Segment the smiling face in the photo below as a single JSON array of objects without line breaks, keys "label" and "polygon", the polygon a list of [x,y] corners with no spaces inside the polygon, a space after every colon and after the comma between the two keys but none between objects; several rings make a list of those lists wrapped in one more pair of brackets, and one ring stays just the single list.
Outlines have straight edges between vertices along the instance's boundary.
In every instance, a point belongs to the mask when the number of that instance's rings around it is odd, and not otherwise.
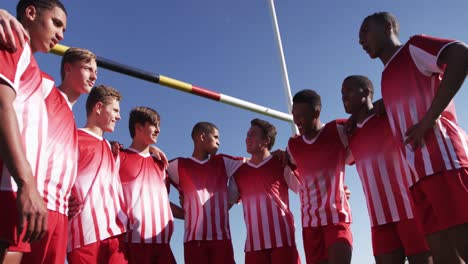
[{"label": "smiling face", "polygon": [[65,74],[64,81],[71,84],[76,93],[81,94],[85,94],[89,93],[94,85],[97,78],[97,65],[95,59],[89,59],[88,61],[84,60],[79,61],[71,63],[67,63],[63,66]]},{"label": "smiling face", "polygon": [[101,128],[105,132],[113,132],[115,128],[116,122],[121,119],[120,114],[120,104],[116,99],[112,98],[105,104],[101,102],[98,102],[95,107],[96,107],[97,119],[96,117],[97,126]]},{"label": "smiling face", "polygon": [[314,129],[318,120],[318,115],[319,117],[318,111],[313,108],[310,104],[306,103],[293,103],[292,112],[294,122],[298,128],[300,134],[305,135],[311,133]]},{"label": "smiling face", "polygon": [[247,153],[252,154],[260,153],[261,152],[268,148],[269,141],[268,137],[265,137],[261,127],[253,125],[255,126],[251,126],[247,133],[245,141],[246,145],[246,149]]},{"label": "smiling face", "polygon": [[33,52],[42,52],[47,53],[58,43],[64,38],[64,33],[66,29],[67,21],[67,17],[65,13],[61,8],[57,7],[50,9],[37,9],[32,6],[26,8],[25,20],[27,18],[27,29],[29,33],[31,41],[31,48]]},{"label": "smiling face", "polygon": [[139,138],[147,145],[155,144],[159,135],[160,131],[160,123],[158,122],[157,124],[153,124],[149,122],[145,122],[145,124],[144,125],[140,124],[136,124],[136,133],[135,138]]}]

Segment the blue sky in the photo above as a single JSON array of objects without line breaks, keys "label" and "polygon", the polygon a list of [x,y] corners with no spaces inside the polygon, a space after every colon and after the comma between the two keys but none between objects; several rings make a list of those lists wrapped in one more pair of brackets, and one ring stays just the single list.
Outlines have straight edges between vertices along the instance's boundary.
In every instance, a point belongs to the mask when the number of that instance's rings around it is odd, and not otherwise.
[{"label": "blue sky", "polygon": [[[220,0],[126,1],[64,0],[69,15],[68,26],[63,45],[88,48],[100,56],[190,83],[282,111],[287,111],[283,90],[280,64],[267,0],[242,0],[232,1]],[[376,98],[380,98],[379,84],[382,65],[379,60],[371,60],[358,44],[358,30],[363,18],[376,11],[390,11],[398,17],[401,24],[401,39],[404,43],[410,36],[419,33],[468,41],[466,26],[466,12],[468,5],[467,0],[447,0],[443,2],[430,0],[366,1],[327,1],[276,1],[276,9],[289,75],[292,93],[307,88],[316,90],[322,97],[323,110],[321,120],[325,122],[346,116],[341,103],[341,82],[348,74],[368,75],[377,88]],[[114,133],[105,135],[108,139],[121,141],[126,146],[131,142],[128,130],[128,113],[134,106],[150,106],[162,115],[161,130],[158,145],[171,158],[191,155],[192,147],[189,131],[197,121],[211,121],[220,127],[221,153],[246,156],[244,140],[251,119],[259,117],[272,122],[278,129],[276,148],[284,148],[291,133],[288,123],[153,84],[100,69],[97,84],[107,84],[120,90],[124,97],[121,104],[122,118]],[[354,234],[353,263],[373,263],[368,215],[361,185],[354,167],[347,167],[346,181],[352,192],[351,204],[354,220],[352,227]],[[230,216],[234,250],[237,263],[243,263],[245,231],[241,206],[234,206]],[[468,129],[468,85],[466,81],[455,99],[462,128]],[[59,80],[60,57],[50,54],[38,56],[41,68]],[[302,243],[299,204],[298,197],[291,192],[290,205],[296,220],[296,240],[303,262],[305,262]],[[178,262],[183,264],[183,223],[177,220],[171,246]],[[74,107],[78,127],[85,124],[84,97]],[[3,7],[12,12],[17,1],[4,1]],[[174,189],[170,197],[177,202]]]}]

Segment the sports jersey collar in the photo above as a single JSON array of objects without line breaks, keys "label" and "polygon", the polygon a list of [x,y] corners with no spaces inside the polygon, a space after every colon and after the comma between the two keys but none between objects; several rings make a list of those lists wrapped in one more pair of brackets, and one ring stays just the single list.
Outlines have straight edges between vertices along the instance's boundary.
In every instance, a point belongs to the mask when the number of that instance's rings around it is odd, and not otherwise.
[{"label": "sports jersey collar", "polygon": [[306,135],[302,135],[302,137],[303,141],[307,144],[313,144],[319,137],[322,132],[325,125],[326,124],[322,124],[322,125],[318,133],[310,140],[309,140],[304,136]]},{"label": "sports jersey collar", "polygon": [[72,106],[73,106],[70,102],[67,95],[61,91],[61,90],[56,87],[53,89],[58,89],[58,90],[60,93],[64,98],[67,103],[68,107],[69,105],[70,110],[72,110]]},{"label": "sports jersey collar", "polygon": [[371,118],[375,116],[375,112],[374,114],[372,114],[365,119],[365,120],[360,123],[358,123],[355,125],[359,128],[362,128]]},{"label": "sports jersey collar", "polygon": [[261,162],[258,164],[254,164],[249,161],[251,160],[247,161],[247,163],[248,165],[255,168],[258,168],[262,166],[270,160],[270,159],[274,156],[270,155]]},{"label": "sports jersey collar", "polygon": [[206,164],[204,163],[208,162],[209,158],[208,158],[204,160],[199,160],[194,157],[190,157],[190,159],[191,159],[195,162],[201,164]]},{"label": "sports jersey collar", "polygon": [[79,128],[79,130],[80,130],[87,133],[92,136],[102,141],[104,138],[101,136],[85,128]]},{"label": "sports jersey collar", "polygon": [[133,152],[134,152],[139,155],[143,157],[144,158],[146,158],[152,155],[149,153],[143,153],[137,150],[130,147],[128,148],[126,149]]},{"label": "sports jersey collar", "polygon": [[406,46],[408,44],[403,44],[405,45],[401,45],[400,47],[393,55],[385,65],[383,70],[384,72],[387,67],[391,62],[396,55],[400,53],[399,52],[403,49],[402,48]]}]

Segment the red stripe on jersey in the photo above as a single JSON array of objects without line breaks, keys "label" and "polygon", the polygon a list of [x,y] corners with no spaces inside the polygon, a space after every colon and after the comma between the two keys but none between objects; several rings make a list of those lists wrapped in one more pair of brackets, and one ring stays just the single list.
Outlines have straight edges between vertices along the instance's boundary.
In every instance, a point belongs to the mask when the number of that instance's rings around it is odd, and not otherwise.
[{"label": "red stripe on jersey", "polygon": [[312,140],[308,141],[302,136],[291,138],[288,143],[288,150],[296,164],[301,183],[300,196],[301,200],[302,222],[303,227],[310,227],[323,226],[340,222],[351,222],[351,214],[348,202],[344,194],[344,175],[345,157],[346,151],[341,140],[337,126],[341,123],[341,119],[326,124]]},{"label": "red stripe on jersey", "polygon": [[409,182],[411,179],[410,171],[400,152],[399,145],[393,136],[387,117],[376,117],[373,115],[364,120],[362,124],[358,124],[357,128],[349,140],[349,147],[352,152],[363,187],[366,199],[370,219],[372,226],[381,225],[402,220],[414,218],[412,204],[409,193]]}]

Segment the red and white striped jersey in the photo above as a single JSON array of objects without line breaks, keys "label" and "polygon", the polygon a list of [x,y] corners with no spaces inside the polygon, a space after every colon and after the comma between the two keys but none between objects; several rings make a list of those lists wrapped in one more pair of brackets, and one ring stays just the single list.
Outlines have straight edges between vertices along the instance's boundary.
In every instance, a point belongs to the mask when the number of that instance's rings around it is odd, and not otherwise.
[{"label": "red and white striped jersey", "polygon": [[72,106],[68,100],[67,96],[61,92],[58,88],[53,88],[45,99],[48,115],[48,133],[46,150],[48,155],[48,161],[46,177],[44,182],[38,183],[38,187],[42,192],[45,201],[49,210],[55,211],[66,215],[68,210],[68,202],[72,187],[75,181],[77,173],[78,149],[78,136],[73,112],[71,108]]},{"label": "red and white striped jersey", "polygon": [[351,211],[345,195],[344,188],[346,149],[343,142],[345,137],[342,130],[341,121],[337,120],[328,123],[322,127],[318,133],[312,140],[308,140],[303,136],[294,137],[289,139],[287,151],[290,154],[291,162],[296,165],[301,184],[300,194],[302,218],[302,227],[311,227],[324,226],[341,222],[351,223]]},{"label": "red and white striped jersey", "polygon": [[149,154],[140,153],[132,148],[120,152],[120,177],[126,205],[127,213],[129,220],[128,222],[127,241],[133,243],[169,243],[173,232],[173,218],[168,195],[168,178],[163,164]]},{"label": "red and white striped jersey", "polygon": [[[13,106],[15,111],[23,147],[27,158],[37,182],[41,183],[45,177],[47,161],[45,149],[47,137],[47,113],[44,100],[47,90],[53,88],[54,82],[42,81],[42,75],[36,61],[33,56],[30,46],[26,43],[24,48],[19,47],[17,51],[12,53],[0,47],[0,78],[15,91],[16,96],[13,102]],[[5,191],[17,191],[17,186],[5,164],[0,159],[0,190]]]},{"label": "red and white striped jersey", "polygon": [[393,134],[398,139],[402,152],[414,173],[411,184],[415,183],[425,176],[440,172],[468,166],[468,148],[465,132],[458,126],[453,104],[447,108],[436,122],[432,130],[428,131],[424,139],[425,145],[414,152],[409,144],[404,147],[405,134],[408,129],[421,120],[431,105],[439,86],[445,67],[441,68],[437,65],[437,58],[445,48],[454,42],[453,40],[441,39],[420,35],[410,37],[410,40],[398,50],[385,66],[382,75],[382,95]]},{"label": "red and white striped jersey", "polygon": [[[293,216],[289,208],[288,186],[295,192],[299,192],[299,181],[292,171],[288,166],[284,167],[278,159],[270,156],[257,165],[248,162],[240,167],[235,173],[229,184],[230,198],[231,203],[237,203],[236,195],[242,202],[243,210],[247,233],[245,248],[246,252],[289,246],[295,246],[295,230]],[[234,196],[230,194],[234,192]]]},{"label": "red and white striped jersey", "polygon": [[399,146],[392,134],[387,117],[378,117],[371,115],[359,125],[358,123],[355,131],[349,139],[349,146],[354,158],[358,173],[360,177],[366,198],[370,220],[373,226],[414,218],[411,199],[409,193],[409,182],[411,182],[411,172],[406,162],[401,154]]},{"label": "red and white striped jersey", "polygon": [[244,158],[237,158],[224,155],[215,155],[204,161],[200,161],[192,157],[188,158],[178,158],[170,162],[168,171],[170,179],[178,186],[179,191],[184,197],[184,202],[183,207],[185,215],[185,227],[184,242],[195,240],[205,241],[208,240],[220,240],[231,239],[230,233],[228,207],[228,181],[236,169],[244,162]]},{"label": "red and white striped jersey", "polygon": [[124,233],[126,231],[127,219],[125,212],[123,193],[119,175],[118,161],[114,159],[109,142],[100,136],[84,129],[78,129],[78,174],[74,185],[72,189],[72,193],[80,202],[82,206],[81,211],[69,221],[69,228],[68,251]]}]

